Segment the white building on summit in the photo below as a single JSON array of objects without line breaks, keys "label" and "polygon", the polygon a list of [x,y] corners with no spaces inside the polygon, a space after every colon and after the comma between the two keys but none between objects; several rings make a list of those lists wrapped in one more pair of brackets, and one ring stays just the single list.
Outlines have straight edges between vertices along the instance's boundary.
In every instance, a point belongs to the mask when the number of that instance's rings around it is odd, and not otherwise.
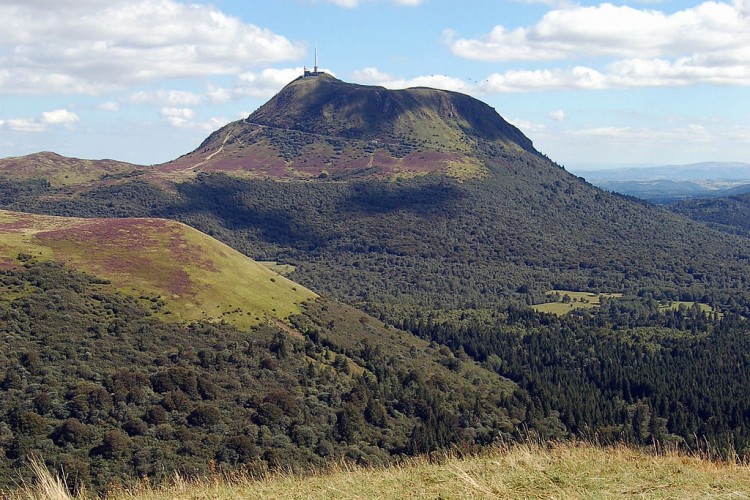
[{"label": "white building on summit", "polygon": [[318,68],[318,58],[317,47],[316,45],[315,50],[314,67],[312,71],[308,70],[308,69],[305,65],[303,76],[306,77],[314,77],[324,73],[323,71],[319,71]]}]

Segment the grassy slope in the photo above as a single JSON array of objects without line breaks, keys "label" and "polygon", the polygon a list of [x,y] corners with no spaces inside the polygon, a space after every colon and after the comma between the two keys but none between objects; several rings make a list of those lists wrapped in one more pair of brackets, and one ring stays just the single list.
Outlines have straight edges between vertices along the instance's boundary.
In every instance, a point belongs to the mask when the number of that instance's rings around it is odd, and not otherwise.
[{"label": "grassy slope", "polygon": [[146,167],[113,160],[86,160],[74,158],[67,158],[51,152],[42,152],[25,156],[0,159],[0,176],[12,179],[45,179],[54,187],[82,185],[90,182],[126,176],[135,175],[146,170]]},{"label": "grassy slope", "polygon": [[[746,465],[724,464],[701,458],[670,453],[657,455],[624,447],[604,448],[582,444],[574,445],[559,445],[547,447],[527,445],[495,449],[479,456],[467,458],[450,458],[431,462],[424,458],[411,460],[402,465],[379,469],[342,465],[334,465],[330,471],[305,477],[273,474],[261,479],[237,477],[228,480],[217,476],[195,484],[177,480],[168,486],[153,488],[146,483],[133,490],[112,492],[111,499],[233,498],[551,498],[747,498],[750,491],[750,467]],[[11,498],[50,498],[49,494],[36,493],[31,488],[17,493]]]},{"label": "grassy slope", "polygon": [[159,219],[92,219],[52,217],[0,211],[0,263],[10,267],[19,253],[28,254],[35,258],[56,260],[77,269],[111,281],[116,288],[125,293],[165,301],[159,313],[163,318],[181,321],[204,319],[225,320],[238,326],[247,326],[259,323],[266,317],[283,318],[300,311],[299,303],[316,295],[312,292],[204,234],[181,223]]}]

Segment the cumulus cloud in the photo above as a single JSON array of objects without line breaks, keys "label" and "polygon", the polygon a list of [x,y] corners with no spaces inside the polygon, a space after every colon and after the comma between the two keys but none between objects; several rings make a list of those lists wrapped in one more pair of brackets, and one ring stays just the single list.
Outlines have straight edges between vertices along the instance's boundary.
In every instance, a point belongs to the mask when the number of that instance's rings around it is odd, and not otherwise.
[{"label": "cumulus cloud", "polygon": [[722,85],[750,85],[750,57],[747,65],[728,67],[721,67],[702,64],[698,59],[683,58],[676,61],[661,59],[644,60],[634,59],[616,61],[604,66],[601,70],[586,66],[532,70],[509,70],[505,72],[492,74],[477,86],[477,93],[493,93],[569,89],[596,90],[614,88],[675,87],[701,84]]},{"label": "cumulus cloud", "polygon": [[675,57],[693,53],[723,53],[729,50],[744,49],[750,40],[750,18],[742,14],[742,2],[726,3],[711,1],[668,15],[656,10],[641,10],[626,6],[618,6],[607,3],[596,6],[577,6],[549,11],[535,26],[509,30],[501,25],[496,26],[489,34],[480,39],[456,39],[455,32],[447,31],[445,37],[452,51],[459,56],[471,59],[494,61],[527,60],[554,60],[609,56],[633,58]]},{"label": "cumulus cloud", "polygon": [[473,89],[473,86],[463,80],[446,75],[435,74],[419,76],[411,78],[400,78],[383,72],[376,68],[369,67],[355,71],[352,76],[355,80],[370,84],[380,85],[390,89],[401,89],[413,87],[428,87],[454,91],[465,92]]},{"label": "cumulus cloud", "polygon": [[556,110],[554,111],[549,113],[549,115],[548,115],[552,120],[560,122],[564,121],[565,117],[565,114],[563,110]]},{"label": "cumulus cloud", "polygon": [[0,119],[0,128],[6,129],[15,132],[30,133],[39,132],[43,132],[54,126],[64,126],[69,127],[81,120],[78,115],[66,109],[58,109],[47,112],[43,112],[38,118],[30,117],[17,117],[4,119]]},{"label": "cumulus cloud", "polygon": [[[303,67],[289,68],[282,69],[268,68],[258,72],[246,72],[239,75],[233,93],[240,96],[263,97],[270,97],[280,90],[282,87],[303,74]],[[332,74],[329,70],[322,69],[320,70]]]},{"label": "cumulus cloud", "polygon": [[172,126],[184,128],[192,126],[192,120],[195,115],[195,110],[187,108],[164,107],[160,109],[160,114],[167,119]]},{"label": "cumulus cloud", "polygon": [[[444,39],[454,54],[464,58],[490,62],[540,61],[583,62],[572,66],[535,70],[516,70],[492,75],[485,84],[486,90],[497,92],[533,89],[578,88],[592,89],[619,87],[672,86],[697,84],[750,85],[750,11],[747,0],[736,0],[732,2],[707,1],[694,7],[669,14],[650,9],[640,9],[606,3],[594,6],[575,5],[551,10],[532,26],[510,29],[499,24],[482,38],[462,38],[452,31],[445,31]],[[591,61],[602,61],[601,67]]]},{"label": "cumulus cloud", "polygon": [[226,124],[228,120],[214,117],[201,121],[196,121],[196,112],[191,108],[163,107],[159,110],[159,114],[166,119],[171,126],[184,129],[194,129],[204,131],[213,131]]},{"label": "cumulus cloud", "polygon": [[169,106],[193,106],[202,102],[203,97],[193,92],[185,91],[160,89],[153,91],[138,91],[131,94],[128,98],[128,102],[138,104],[161,104]]},{"label": "cumulus cloud", "polygon": [[213,103],[218,104],[224,103],[230,101],[233,97],[233,93],[228,89],[220,87],[214,86],[209,86],[206,93],[207,98]]},{"label": "cumulus cloud", "polygon": [[16,132],[42,132],[46,129],[46,125],[37,120],[32,118],[12,118],[4,121],[4,126],[10,130]]},{"label": "cumulus cloud", "polygon": [[527,119],[521,118],[510,118],[508,121],[512,124],[517,127],[526,134],[531,135],[541,134],[547,130],[546,125],[533,122]]},{"label": "cumulus cloud", "polygon": [[64,109],[60,109],[42,113],[41,121],[45,124],[52,125],[71,125],[79,121],[81,119],[75,113]]},{"label": "cumulus cloud", "polygon": [[182,3],[175,0],[128,0],[64,2],[49,0],[5,0],[0,5],[0,16],[5,25],[14,27],[0,32],[0,93],[99,93],[119,89],[128,85],[162,79],[239,73],[245,68],[298,58],[304,55],[304,47],[268,30],[224,14],[214,6]]}]

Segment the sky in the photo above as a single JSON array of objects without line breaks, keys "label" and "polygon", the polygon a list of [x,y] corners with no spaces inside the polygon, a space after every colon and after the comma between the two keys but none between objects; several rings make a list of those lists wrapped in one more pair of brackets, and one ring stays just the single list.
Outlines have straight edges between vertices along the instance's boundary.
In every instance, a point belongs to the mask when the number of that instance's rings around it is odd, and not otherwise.
[{"label": "sky", "polygon": [[46,151],[87,159],[109,158],[147,165],[168,161],[195,149],[210,133],[226,123],[246,117],[314,63],[314,50],[318,49],[320,68],[347,82],[398,88],[426,86],[466,93],[491,105],[508,121],[520,128],[542,153],[571,170],[615,166],[676,165],[710,161],[750,162],[750,0],[719,1],[641,0],[607,2],[554,0],[191,0],[0,0],[0,158]]}]

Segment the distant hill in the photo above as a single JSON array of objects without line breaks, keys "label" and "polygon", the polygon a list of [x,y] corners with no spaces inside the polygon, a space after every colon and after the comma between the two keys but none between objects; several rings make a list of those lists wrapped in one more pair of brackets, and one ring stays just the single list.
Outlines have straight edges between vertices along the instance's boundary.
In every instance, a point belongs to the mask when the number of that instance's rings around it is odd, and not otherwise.
[{"label": "distant hill", "polygon": [[285,318],[301,311],[301,303],[316,296],[312,292],[250,259],[231,248],[181,223],[160,219],[91,219],[54,217],[4,211],[0,211],[0,265],[11,267],[17,264],[16,255],[23,254],[35,259],[50,259],[64,263],[73,268],[110,281],[118,291],[147,300],[159,317],[176,321],[221,320],[241,326],[257,324],[270,318]]},{"label": "distant hill", "polygon": [[750,164],[735,162],[705,162],[688,165],[674,165],[659,167],[626,168],[577,171],[580,175],[593,184],[604,189],[636,197],[656,203],[667,204],[687,198],[702,198],[727,196],[750,191]]},{"label": "distant hill", "polygon": [[698,221],[705,222],[724,231],[745,235],[750,235],[750,193],[736,195],[717,198],[685,200],[670,206],[670,209],[676,213],[684,215]]},{"label": "distant hill", "polygon": [[139,175],[145,172],[148,167],[112,160],[86,160],[65,157],[51,152],[42,152],[25,156],[0,159],[0,177],[15,180],[42,179],[48,182],[52,187],[74,186],[92,183],[100,183]]}]

